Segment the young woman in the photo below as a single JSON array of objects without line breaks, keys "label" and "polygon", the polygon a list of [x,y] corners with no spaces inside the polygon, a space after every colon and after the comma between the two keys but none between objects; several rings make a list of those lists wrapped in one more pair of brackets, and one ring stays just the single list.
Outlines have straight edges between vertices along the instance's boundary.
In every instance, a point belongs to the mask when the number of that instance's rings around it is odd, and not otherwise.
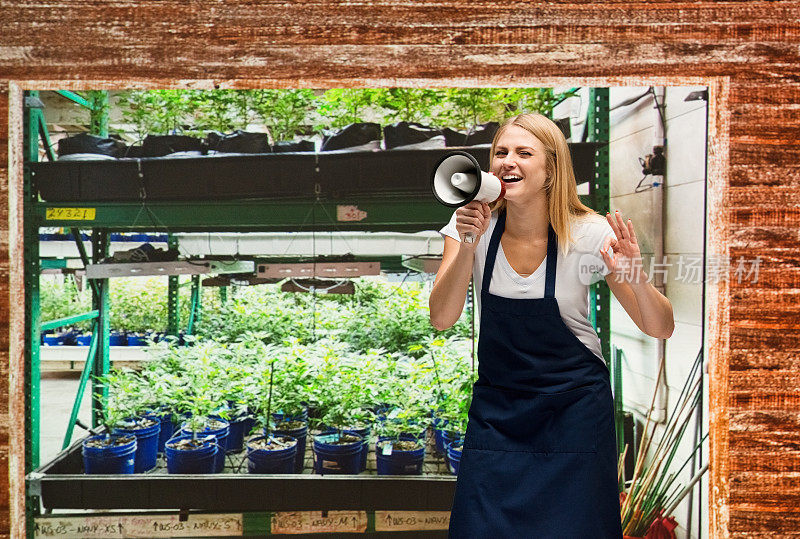
[{"label": "young woman", "polygon": [[[617,481],[617,460],[611,386],[599,339],[588,318],[588,288],[596,274],[604,276],[609,288],[638,327],[649,336],[667,339],[675,326],[670,302],[651,285],[641,266],[641,255],[632,223],[616,212],[603,218],[579,201],[568,145],[557,125],[540,114],[523,114],[508,121],[497,131],[491,149],[490,171],[506,184],[505,199],[490,205],[474,202],[456,210],[450,222],[441,231],[445,240],[443,258],[430,298],[430,319],[439,331],[453,325],[462,312],[471,277],[479,289],[480,330],[478,379],[475,384],[450,522],[450,537],[622,538]],[[475,236],[473,244],[460,241],[467,232]]]}]

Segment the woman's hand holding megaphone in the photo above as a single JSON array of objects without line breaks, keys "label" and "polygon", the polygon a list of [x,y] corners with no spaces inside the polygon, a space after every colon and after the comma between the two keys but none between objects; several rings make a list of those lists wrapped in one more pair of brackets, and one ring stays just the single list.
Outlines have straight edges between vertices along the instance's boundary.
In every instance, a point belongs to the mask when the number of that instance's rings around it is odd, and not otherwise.
[{"label": "woman's hand holding megaphone", "polygon": [[487,203],[474,200],[456,210],[456,228],[462,240],[462,245],[470,245],[474,248],[477,244],[479,238],[485,233],[489,226],[491,219],[491,212]]}]

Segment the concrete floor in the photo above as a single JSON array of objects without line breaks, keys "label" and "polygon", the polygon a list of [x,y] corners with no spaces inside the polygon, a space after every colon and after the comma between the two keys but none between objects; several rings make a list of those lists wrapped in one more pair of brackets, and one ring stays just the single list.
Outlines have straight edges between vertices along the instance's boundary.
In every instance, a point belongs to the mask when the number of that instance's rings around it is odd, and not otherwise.
[{"label": "concrete floor", "polygon": [[[40,463],[46,463],[53,459],[61,450],[67,426],[79,385],[80,372],[44,372],[41,377],[40,424]],[[84,424],[91,425],[91,384],[89,383],[84,393],[78,417]],[[77,425],[73,432],[72,441],[79,439],[87,433]]]}]

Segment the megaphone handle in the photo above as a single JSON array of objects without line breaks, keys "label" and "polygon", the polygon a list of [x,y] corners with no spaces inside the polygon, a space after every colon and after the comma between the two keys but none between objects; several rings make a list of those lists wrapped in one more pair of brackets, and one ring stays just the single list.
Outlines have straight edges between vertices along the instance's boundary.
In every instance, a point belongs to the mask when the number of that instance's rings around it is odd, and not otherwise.
[{"label": "megaphone handle", "polygon": [[469,233],[465,233],[464,236],[464,243],[470,243],[468,244],[474,243],[475,237],[473,234]]}]

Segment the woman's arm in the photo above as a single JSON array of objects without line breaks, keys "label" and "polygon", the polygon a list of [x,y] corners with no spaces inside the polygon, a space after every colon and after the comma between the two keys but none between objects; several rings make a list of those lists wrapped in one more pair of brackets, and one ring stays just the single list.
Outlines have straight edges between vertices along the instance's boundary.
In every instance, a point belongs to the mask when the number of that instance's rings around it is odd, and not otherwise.
[{"label": "woman's arm", "polygon": [[441,331],[453,326],[462,313],[471,276],[476,248],[481,236],[488,228],[492,216],[487,204],[473,201],[456,211],[456,228],[462,238],[466,232],[474,235],[474,243],[461,242],[450,237],[445,237],[445,242],[442,261],[436,276],[429,300],[430,319],[432,326]]},{"label": "woman's arm", "polygon": [[[607,219],[617,237],[616,241],[610,237],[604,245],[601,253],[606,264],[611,271],[606,277],[606,281],[614,295],[634,322],[644,333],[655,338],[668,339],[674,331],[674,318],[671,302],[650,283],[646,274],[642,269],[641,255],[631,219],[625,222],[619,212],[615,212],[615,216],[607,215]],[[613,258],[608,252],[613,252]]]},{"label": "woman's arm", "polygon": [[605,277],[611,291],[640,330],[651,337],[666,339],[670,337],[674,330],[673,312],[671,302],[650,283],[649,283],[645,274],[643,283],[637,284],[621,279],[618,275],[610,274]]},{"label": "woman's arm", "polygon": [[437,330],[442,331],[452,326],[457,321],[461,314],[465,303],[468,287],[472,274],[472,269],[474,257],[474,248],[462,247],[466,244],[446,236],[442,262],[439,268],[429,300],[430,317],[431,323]]}]

